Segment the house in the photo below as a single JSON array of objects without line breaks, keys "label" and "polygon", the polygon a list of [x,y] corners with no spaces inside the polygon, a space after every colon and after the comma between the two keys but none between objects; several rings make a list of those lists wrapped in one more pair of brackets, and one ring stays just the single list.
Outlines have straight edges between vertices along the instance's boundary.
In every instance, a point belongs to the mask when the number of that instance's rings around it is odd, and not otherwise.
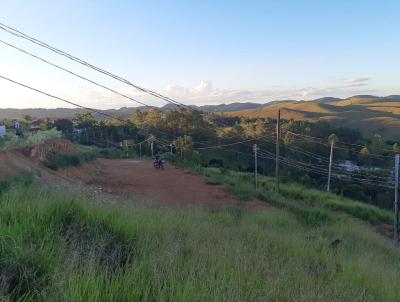
[{"label": "house", "polygon": [[345,170],[349,172],[357,172],[361,170],[359,166],[353,163],[353,162],[349,160],[346,160],[339,162],[337,165]]},{"label": "house", "polygon": [[0,125],[0,138],[2,138],[6,136],[6,127],[4,125]]}]

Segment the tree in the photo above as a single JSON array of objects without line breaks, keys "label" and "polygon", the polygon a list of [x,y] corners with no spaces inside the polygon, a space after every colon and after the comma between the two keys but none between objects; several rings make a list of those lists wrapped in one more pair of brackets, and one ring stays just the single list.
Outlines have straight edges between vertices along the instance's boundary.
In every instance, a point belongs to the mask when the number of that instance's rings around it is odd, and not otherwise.
[{"label": "tree", "polygon": [[336,144],[336,143],[338,140],[338,138],[336,134],[332,133],[330,136],[329,134],[328,141],[330,143]]},{"label": "tree", "polygon": [[396,154],[400,154],[400,147],[398,143],[395,143],[393,146],[393,150]]},{"label": "tree", "polygon": [[286,132],[284,136],[284,137],[283,141],[285,145],[289,145],[293,143],[294,140],[293,135],[293,134],[289,132]]},{"label": "tree", "polygon": [[144,121],[144,115],[142,111],[138,110],[136,110],[132,115],[130,118],[130,121],[138,127],[141,127],[143,125]]},{"label": "tree", "polygon": [[40,129],[43,130],[48,130],[52,128],[53,127],[53,123],[51,121],[47,116],[42,122],[40,125]]},{"label": "tree", "polygon": [[54,126],[58,131],[62,131],[62,133],[67,134],[69,134],[73,132],[73,123],[71,120],[67,119],[59,119],[54,121]]},{"label": "tree", "polygon": [[374,134],[374,137],[373,135],[371,143],[369,147],[369,148],[372,153],[379,154],[383,153],[385,145],[385,144],[381,135],[379,134]]},{"label": "tree", "polygon": [[360,154],[363,155],[368,155],[370,153],[368,148],[369,147],[365,146],[360,150]]},{"label": "tree", "polygon": [[193,142],[192,137],[191,137],[187,135],[184,135],[179,137],[173,141],[173,144],[177,150],[181,153],[181,155],[185,154],[189,154],[192,153],[193,149]]},{"label": "tree", "polygon": [[80,114],[76,114],[74,119],[77,123],[80,128],[89,128],[93,127],[96,122],[91,112],[87,112]]}]

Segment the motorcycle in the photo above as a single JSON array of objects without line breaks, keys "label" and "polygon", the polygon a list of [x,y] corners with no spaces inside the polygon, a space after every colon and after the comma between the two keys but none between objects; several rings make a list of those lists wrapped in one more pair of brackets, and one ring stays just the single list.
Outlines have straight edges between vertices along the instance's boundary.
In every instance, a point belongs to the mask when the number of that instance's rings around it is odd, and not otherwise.
[{"label": "motorcycle", "polygon": [[154,168],[158,170],[164,170],[164,160],[162,159],[155,159],[153,163]]}]

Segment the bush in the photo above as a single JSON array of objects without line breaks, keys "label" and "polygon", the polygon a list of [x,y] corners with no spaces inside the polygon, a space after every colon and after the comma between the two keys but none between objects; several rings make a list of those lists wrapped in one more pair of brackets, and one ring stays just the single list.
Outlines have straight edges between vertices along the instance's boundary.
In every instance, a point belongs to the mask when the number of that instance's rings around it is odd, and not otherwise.
[{"label": "bush", "polygon": [[80,153],[82,154],[73,155],[69,155],[53,154],[49,155],[45,161],[43,163],[44,165],[53,170],[57,170],[62,169],[69,166],[79,166],[85,163],[96,159],[96,155],[93,153]]},{"label": "bush", "polygon": [[19,149],[29,147],[37,146],[42,144],[49,140],[54,139],[61,138],[61,132],[54,128],[50,130],[40,131],[32,134],[28,134],[24,137],[13,137],[10,139],[5,141],[2,145],[0,151],[3,151],[15,149]]}]

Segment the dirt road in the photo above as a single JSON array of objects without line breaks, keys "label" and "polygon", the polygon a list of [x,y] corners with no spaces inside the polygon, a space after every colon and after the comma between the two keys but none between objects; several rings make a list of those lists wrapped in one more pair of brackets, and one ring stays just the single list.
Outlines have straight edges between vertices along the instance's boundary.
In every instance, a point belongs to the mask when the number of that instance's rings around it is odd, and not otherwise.
[{"label": "dirt road", "polygon": [[114,160],[100,159],[96,161],[79,168],[70,168],[66,169],[61,172],[63,176],[82,182],[88,185],[108,193],[128,195],[148,201],[164,203],[174,205],[182,204],[209,205],[237,205],[243,203],[228,193],[224,186],[214,185],[207,185],[205,178],[177,168],[167,164],[164,171],[154,169],[151,161],[121,160]]}]

